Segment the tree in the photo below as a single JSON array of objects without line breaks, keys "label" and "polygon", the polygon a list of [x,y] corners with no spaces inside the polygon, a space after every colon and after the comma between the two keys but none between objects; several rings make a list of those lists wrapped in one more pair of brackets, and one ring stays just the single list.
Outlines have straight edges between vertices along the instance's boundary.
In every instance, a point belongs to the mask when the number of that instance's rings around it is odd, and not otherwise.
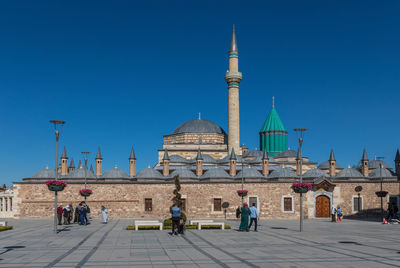
[{"label": "tree", "polygon": [[179,176],[177,174],[174,178],[175,188],[173,192],[174,196],[172,199],[173,203],[173,205],[171,207],[176,203],[179,208],[183,208],[182,207],[183,202],[182,201],[180,192],[179,192],[181,189]]}]

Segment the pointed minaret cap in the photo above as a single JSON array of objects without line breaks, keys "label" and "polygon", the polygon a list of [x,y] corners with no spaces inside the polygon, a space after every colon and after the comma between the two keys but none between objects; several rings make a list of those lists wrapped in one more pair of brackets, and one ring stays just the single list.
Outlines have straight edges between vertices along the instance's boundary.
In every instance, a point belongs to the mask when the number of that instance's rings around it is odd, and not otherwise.
[{"label": "pointed minaret cap", "polygon": [[93,167],[91,163],[90,170],[93,174],[94,172]]},{"label": "pointed minaret cap", "polygon": [[81,160],[80,159],[78,165],[78,169],[84,168],[82,166]]},{"label": "pointed minaret cap", "polygon": [[238,52],[237,44],[236,42],[235,29],[235,25],[233,24],[232,38],[231,41],[229,52]]},{"label": "pointed minaret cap", "polygon": [[331,149],[331,153],[329,159],[329,161],[335,161],[334,152],[333,154],[333,149]]},{"label": "pointed minaret cap", "polygon": [[74,161],[72,157],[70,163],[69,168],[75,168]]},{"label": "pointed minaret cap", "polygon": [[101,150],[100,152],[100,147],[98,147],[97,156],[96,154],[96,159],[102,159]]},{"label": "pointed minaret cap", "polygon": [[397,150],[395,158],[395,162],[396,161],[400,162],[400,153],[398,148]]},{"label": "pointed minaret cap", "polygon": [[263,160],[268,159],[266,160],[270,159],[268,157],[268,153],[265,147],[264,150],[262,161]]},{"label": "pointed minaret cap", "polygon": [[196,155],[196,160],[203,160],[203,158],[201,154],[200,148],[198,148],[197,157]]},{"label": "pointed minaret cap", "polygon": [[169,150],[165,149],[164,156],[163,155],[163,160],[170,160],[168,153],[168,151]]},{"label": "pointed minaret cap", "polygon": [[368,159],[366,150],[365,148],[363,152],[362,159],[360,160],[364,161],[368,161]]},{"label": "pointed minaret cap", "polygon": [[233,147],[232,149],[230,157],[230,160],[237,160],[237,158]]},{"label": "pointed minaret cap", "polygon": [[132,145],[132,147],[129,159],[133,159],[136,160],[135,153],[133,147]]},{"label": "pointed minaret cap", "polygon": [[61,158],[68,158],[67,155],[66,151],[66,147],[64,146],[63,152]]}]

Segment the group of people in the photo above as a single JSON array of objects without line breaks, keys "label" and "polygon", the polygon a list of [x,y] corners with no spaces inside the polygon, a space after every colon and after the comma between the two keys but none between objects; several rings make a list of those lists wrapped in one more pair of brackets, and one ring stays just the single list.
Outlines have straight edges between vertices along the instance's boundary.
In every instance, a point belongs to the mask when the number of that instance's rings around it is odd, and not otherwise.
[{"label": "group of people", "polygon": [[334,205],[332,205],[331,210],[331,216],[332,220],[330,221],[335,222],[342,222],[342,216],[343,218],[342,210],[339,204],[336,209]]},{"label": "group of people", "polygon": [[[252,206],[249,208],[247,203],[243,203],[243,205],[241,209],[238,207],[236,211],[236,214],[237,218],[241,217],[241,222],[240,224],[239,231],[245,231],[249,232],[250,228],[254,222],[254,231],[257,232],[257,228],[258,224],[259,214],[255,203],[252,203]],[[249,217],[250,219],[250,225],[249,222]]]},{"label": "group of people", "polygon": [[[58,225],[63,225],[61,224],[67,225],[71,224],[72,219],[73,219],[73,223],[76,223],[82,225],[86,225],[90,224],[90,220],[89,215],[91,211],[90,212],[90,207],[87,205],[85,201],[80,202],[75,208],[75,210],[73,209],[72,204],[67,205],[63,208],[60,204],[57,209]],[[101,214],[101,219],[102,223],[107,223],[108,221],[108,210],[103,206],[101,206],[101,211],[100,209],[99,214]],[[63,224],[62,221],[63,217],[64,219]]]}]

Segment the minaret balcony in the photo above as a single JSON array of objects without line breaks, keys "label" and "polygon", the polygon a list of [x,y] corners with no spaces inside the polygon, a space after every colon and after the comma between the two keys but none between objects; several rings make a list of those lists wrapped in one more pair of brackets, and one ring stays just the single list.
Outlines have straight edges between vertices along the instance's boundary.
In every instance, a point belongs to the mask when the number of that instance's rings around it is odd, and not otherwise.
[{"label": "minaret balcony", "polygon": [[240,72],[229,72],[229,71],[225,73],[225,79],[228,84],[233,83],[240,83],[240,82],[242,79],[242,73]]}]

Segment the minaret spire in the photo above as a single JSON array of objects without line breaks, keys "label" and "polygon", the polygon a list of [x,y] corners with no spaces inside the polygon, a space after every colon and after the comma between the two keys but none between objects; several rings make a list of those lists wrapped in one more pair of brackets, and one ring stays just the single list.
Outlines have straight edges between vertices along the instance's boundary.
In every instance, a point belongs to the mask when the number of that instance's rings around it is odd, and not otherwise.
[{"label": "minaret spire", "polygon": [[240,140],[239,107],[239,85],[242,79],[242,74],[238,68],[238,50],[237,46],[235,30],[235,26],[233,24],[232,37],[229,52],[229,69],[225,75],[225,79],[228,85],[228,155],[234,148],[237,153],[241,152],[240,147]]}]

